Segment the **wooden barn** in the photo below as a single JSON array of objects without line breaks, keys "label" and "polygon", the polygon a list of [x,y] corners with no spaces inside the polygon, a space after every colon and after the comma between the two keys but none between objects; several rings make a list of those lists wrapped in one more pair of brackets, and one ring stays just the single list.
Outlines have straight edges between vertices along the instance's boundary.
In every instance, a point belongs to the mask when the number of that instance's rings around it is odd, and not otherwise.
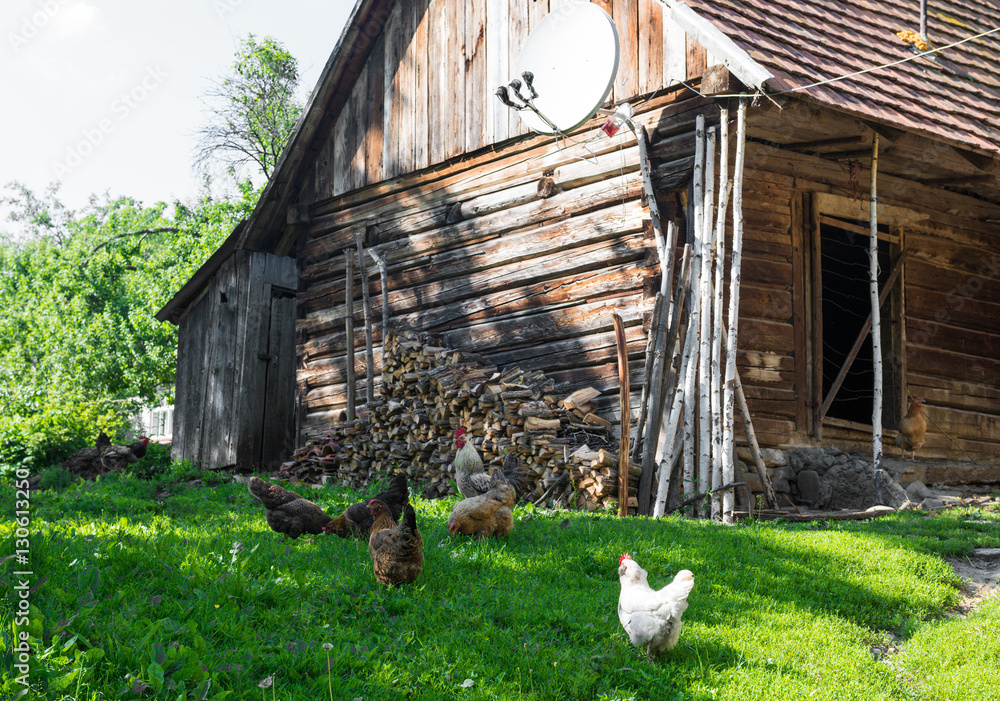
[{"label": "wooden barn", "polygon": [[[519,51],[534,26],[566,0],[360,0],[251,219],[159,315],[180,323],[174,455],[222,464],[267,465],[290,447],[293,430],[311,436],[343,419],[348,379],[346,269],[358,236],[387,263],[387,294],[391,324],[436,334],[449,346],[479,353],[494,363],[544,371],[557,381],[598,390],[597,413],[618,424],[618,376],[612,313],[624,318],[633,420],[640,414],[650,322],[661,270],[644,184],[640,143],[628,128],[608,139],[598,118],[560,139],[531,134],[493,92],[511,78]],[[737,363],[758,439],[764,447],[829,446],[871,452],[873,361],[866,328],[871,311],[868,289],[869,183],[873,135],[878,133],[878,228],[886,427],[892,429],[906,410],[908,397],[925,397],[930,426],[920,457],[995,462],[1000,451],[1000,208],[1000,32],[1000,9],[987,0],[929,0],[925,32],[934,53],[920,56],[920,0],[746,0],[600,0],[620,33],[621,61],[608,108],[628,101],[649,137],[648,163],[659,212],[682,232],[671,257],[675,267],[691,222],[696,117],[718,126],[721,108],[748,99],[742,208],[743,252]],[[382,371],[378,351],[372,369],[358,353],[353,370],[358,386]],[[383,286],[372,264],[367,271],[376,322]],[[354,264],[354,317],[361,318],[361,273]],[[284,323],[293,306],[295,343],[284,343]]]}]

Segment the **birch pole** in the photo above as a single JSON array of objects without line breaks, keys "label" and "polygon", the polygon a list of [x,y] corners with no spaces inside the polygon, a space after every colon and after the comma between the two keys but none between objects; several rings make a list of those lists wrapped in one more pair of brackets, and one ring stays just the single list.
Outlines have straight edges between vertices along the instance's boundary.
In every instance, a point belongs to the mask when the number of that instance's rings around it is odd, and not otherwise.
[{"label": "birch pole", "polygon": [[700,287],[697,282],[703,254],[702,239],[703,198],[705,147],[705,122],[703,114],[696,117],[696,135],[693,192],[693,201],[694,213],[693,217],[694,255],[691,282],[691,308],[686,329],[687,335],[685,353],[687,360],[683,406],[684,444],[682,481],[684,497],[688,497],[697,492],[695,483],[696,475],[694,458],[697,450],[695,430],[695,385],[697,378],[696,349],[701,310]]},{"label": "birch pole", "polygon": [[347,420],[350,421],[356,418],[355,405],[356,380],[355,375],[355,354],[354,345],[355,341],[354,326],[354,292],[353,279],[354,275],[353,266],[354,251],[348,249],[345,254],[346,259],[345,264],[346,269],[345,274],[346,279],[345,302],[345,326],[347,350],[346,361],[346,379],[347,387],[346,406]]},{"label": "birch pole", "polygon": [[871,328],[873,360],[874,388],[872,424],[873,472],[876,500],[879,504],[883,503],[881,479],[882,465],[882,417],[883,379],[880,328],[880,311],[878,281],[878,258],[877,173],[879,136],[877,132],[873,133],[870,194],[870,225],[869,258],[870,290],[872,309],[872,321]]},{"label": "birch pole", "polygon": [[[723,435],[724,450],[723,473],[723,483],[733,482],[735,475],[734,422],[736,383],[736,361],[739,313],[743,228],[744,223],[742,205],[746,123],[746,100],[742,98],[738,106],[736,148],[733,181],[733,237],[730,279],[730,297],[726,351],[725,400]],[[725,491],[723,498],[723,522],[731,522],[734,502],[732,491]]]},{"label": "birch pole", "polygon": [[[720,113],[719,146],[719,197],[717,209],[713,264],[714,268],[713,313],[711,359],[712,463],[712,489],[715,490],[727,483],[723,479],[723,465],[722,444],[723,418],[721,389],[722,381],[721,358],[723,318],[723,275],[725,264],[725,241],[726,215],[731,184],[728,179],[728,109],[722,107]],[[723,518],[723,493],[714,491],[712,498],[713,517]]]},{"label": "birch pole", "polygon": [[368,272],[366,261],[364,254],[363,235],[356,231],[355,236],[361,281],[363,302],[363,311],[365,328],[366,360],[366,403],[369,407],[374,399],[374,377],[373,332],[373,322],[371,316],[371,309]]},{"label": "birch pole", "polygon": [[[703,244],[703,254],[699,276],[700,284],[701,311],[699,341],[699,377],[698,381],[699,433],[698,448],[699,462],[697,491],[710,491],[712,480],[711,435],[712,431],[711,400],[711,380],[712,308],[711,297],[712,279],[711,268],[714,255],[714,164],[716,132],[714,127],[708,130],[705,152],[705,178],[704,215],[702,236]],[[716,516],[714,506],[713,500],[712,516]]]}]

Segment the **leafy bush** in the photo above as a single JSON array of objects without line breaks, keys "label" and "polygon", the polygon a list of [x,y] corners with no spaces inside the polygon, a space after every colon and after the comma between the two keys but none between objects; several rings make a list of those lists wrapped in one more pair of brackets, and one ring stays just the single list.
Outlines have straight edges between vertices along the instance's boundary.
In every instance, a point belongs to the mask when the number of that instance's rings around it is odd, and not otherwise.
[{"label": "leafy bush", "polygon": [[129,471],[133,476],[144,479],[148,479],[168,473],[172,467],[170,454],[171,450],[170,445],[162,445],[155,443],[149,443],[145,456],[129,467]]}]

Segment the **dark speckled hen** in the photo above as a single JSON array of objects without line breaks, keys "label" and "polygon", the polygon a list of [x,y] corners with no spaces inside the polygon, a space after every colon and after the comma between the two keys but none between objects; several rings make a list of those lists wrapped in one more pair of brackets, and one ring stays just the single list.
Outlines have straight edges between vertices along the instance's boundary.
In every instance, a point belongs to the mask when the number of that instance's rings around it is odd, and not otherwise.
[{"label": "dark speckled hen", "polygon": [[324,528],[332,519],[319,506],[280,486],[266,482],[256,477],[251,477],[249,484],[249,491],[263,502],[266,509],[265,515],[268,525],[275,531],[294,539],[304,533],[319,534],[324,532]]}]

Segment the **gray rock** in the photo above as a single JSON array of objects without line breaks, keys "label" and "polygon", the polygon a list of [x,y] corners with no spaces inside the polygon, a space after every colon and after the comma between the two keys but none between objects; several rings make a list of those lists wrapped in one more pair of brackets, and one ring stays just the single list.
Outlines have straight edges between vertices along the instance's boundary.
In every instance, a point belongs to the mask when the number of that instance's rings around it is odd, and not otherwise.
[{"label": "gray rock", "polygon": [[788,481],[794,481],[796,478],[796,472],[791,466],[780,466],[778,467],[767,467],[766,470],[769,478],[773,480],[778,479],[784,479]]},{"label": "gray rock", "polygon": [[942,508],[946,505],[942,500],[932,497],[927,497],[920,503],[919,508],[923,510],[928,510]]},{"label": "gray rock", "polygon": [[772,478],[771,480],[772,486],[775,492],[781,492],[786,493],[790,492],[790,485],[788,480],[783,478]]},{"label": "gray rock", "polygon": [[906,487],[906,493],[912,500],[919,501],[924,499],[931,495],[931,491],[919,480],[911,483]]},{"label": "gray rock", "polygon": [[752,493],[764,493],[764,488],[762,482],[756,474],[748,473],[745,472],[741,480],[747,483]]},{"label": "gray rock", "polygon": [[905,507],[911,503],[909,496],[905,490],[897,483],[886,476],[883,482],[883,497],[888,504],[897,509]]},{"label": "gray rock", "polygon": [[783,451],[775,449],[761,449],[761,456],[766,467],[776,467],[786,465],[788,464],[788,459],[786,453]]},{"label": "gray rock", "polygon": [[797,474],[797,482],[799,495],[803,502],[812,506],[819,501],[820,493],[820,478],[818,473],[814,470],[803,470]]}]

